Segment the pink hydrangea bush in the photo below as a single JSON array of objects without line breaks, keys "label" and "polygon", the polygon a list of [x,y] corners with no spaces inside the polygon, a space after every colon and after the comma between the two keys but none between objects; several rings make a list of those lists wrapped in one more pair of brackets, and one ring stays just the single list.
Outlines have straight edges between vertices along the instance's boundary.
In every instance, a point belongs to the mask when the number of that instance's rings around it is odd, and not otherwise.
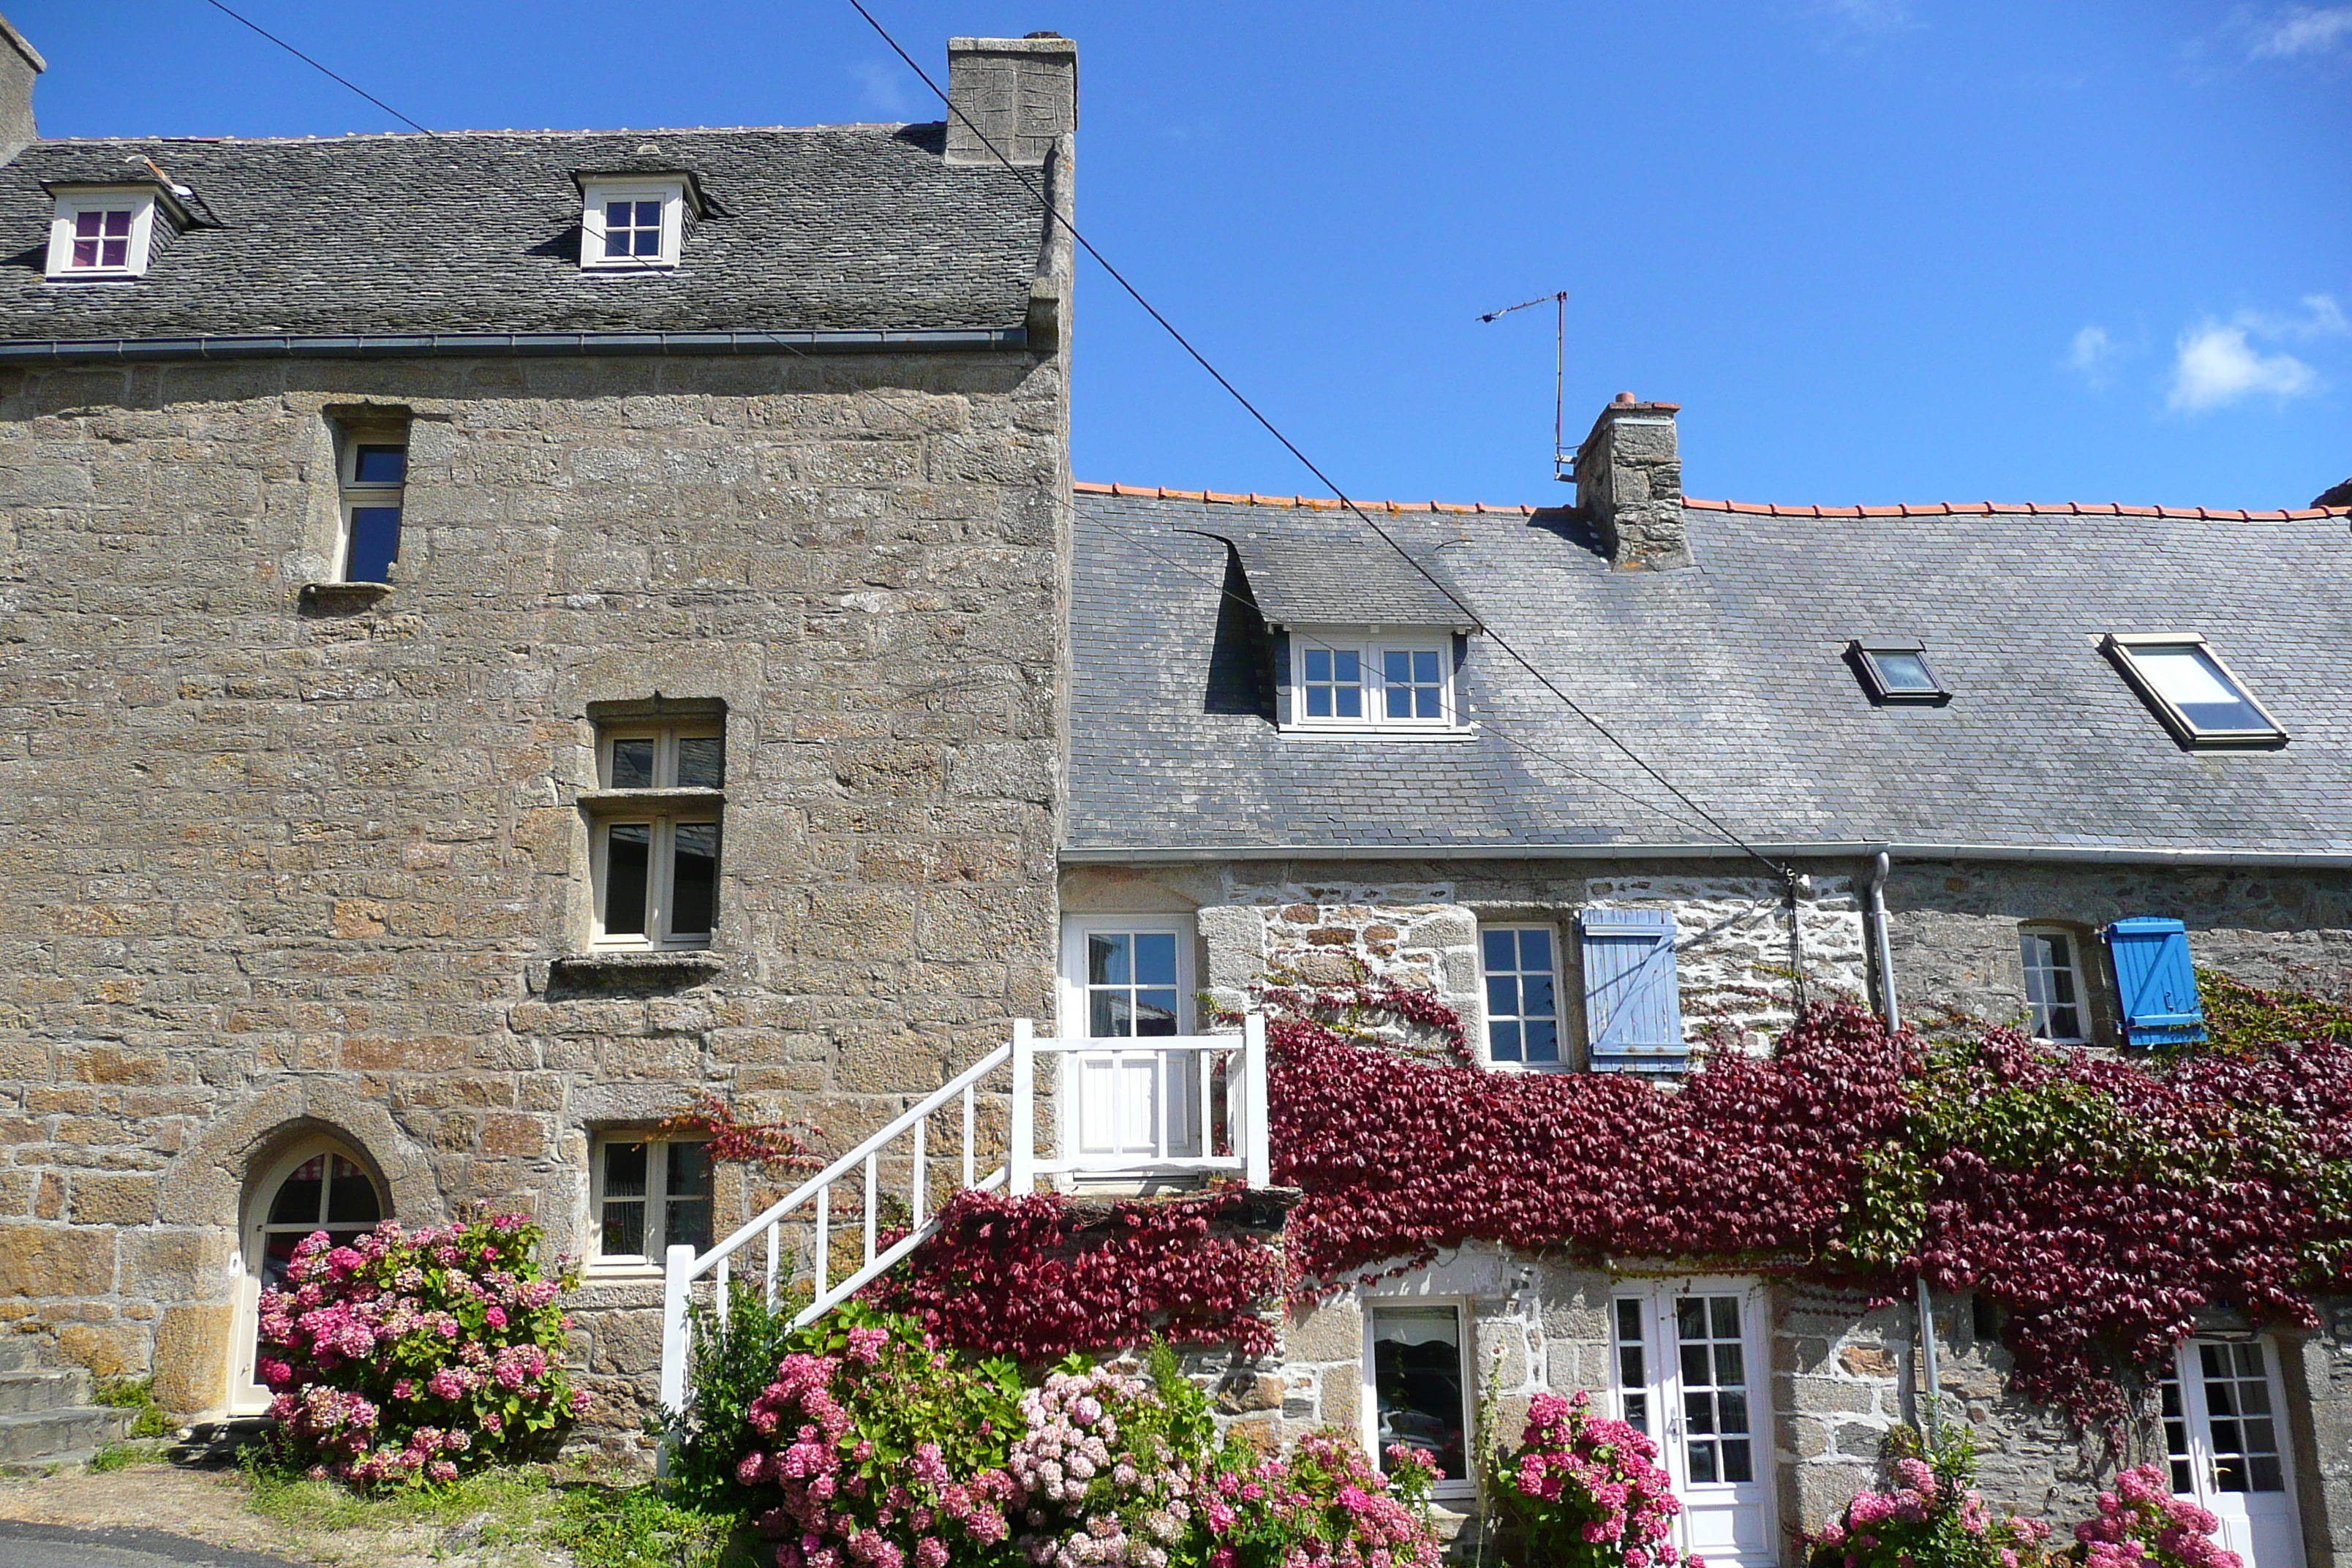
[{"label": "pink hydrangea bush", "polygon": [[907,1319],[889,1319],[853,1307],[805,1332],[778,1365],[775,1379],[749,1406],[750,1446],[735,1461],[733,1479],[751,1492],[760,1529],[773,1541],[777,1568],[943,1568],[950,1563],[1000,1562],[1013,1529],[1006,1510],[1017,1489],[1003,1467],[1004,1449],[1020,1425],[1017,1374],[1004,1363],[974,1369],[937,1346]]},{"label": "pink hydrangea bush", "polygon": [[2048,1568],[2050,1527],[2041,1521],[1995,1514],[1968,1483],[1973,1475],[1973,1443],[1964,1434],[1940,1428],[1933,1444],[1923,1443],[1906,1429],[1897,1429],[1911,1450],[1894,1459],[1891,1491],[1863,1490],[1811,1542],[1811,1568]]},{"label": "pink hydrangea bush", "polygon": [[1389,1470],[1379,1471],[1352,1436],[1327,1427],[1300,1438],[1287,1458],[1255,1457],[1243,1445],[1229,1446],[1203,1496],[1201,1514],[1211,1542],[1206,1568],[1436,1568],[1443,1552],[1429,1520],[1427,1502],[1434,1473],[1428,1456],[1398,1444],[1388,1450]]},{"label": "pink hydrangea bush", "polygon": [[586,1393],[571,1388],[559,1358],[570,1321],[558,1303],[577,1279],[568,1266],[544,1278],[536,1260],[542,1232],[521,1215],[499,1215],[407,1233],[389,1220],[347,1246],[333,1246],[322,1232],[299,1243],[283,1284],[264,1289],[260,1304],[257,1374],[275,1394],[270,1407],[283,1451],[313,1472],[360,1485],[429,1485],[455,1479],[462,1471],[524,1458],[550,1445],[587,1404]]},{"label": "pink hydrangea bush", "polygon": [[2219,1522],[2212,1513],[2174,1495],[2164,1466],[2148,1464],[2122,1472],[2114,1491],[2099,1495],[2095,1517],[2075,1527],[2083,1568],[2242,1568],[2242,1558],[2212,1540]]},{"label": "pink hydrangea bush", "polygon": [[[1653,1439],[1622,1421],[1594,1415],[1586,1393],[1568,1397],[1542,1394],[1532,1400],[1525,1430],[1517,1445],[1490,1458],[1489,1490],[1499,1505],[1507,1557],[1531,1568],[1643,1568],[1677,1563],[1679,1554],[1670,1539],[1680,1507],[1665,1472],[1655,1464],[1659,1450]],[[1692,1557],[1688,1568],[1703,1568],[1702,1559]]]},{"label": "pink hydrangea bush", "polygon": [[1214,1426],[1192,1399],[1162,1399],[1152,1380],[1105,1367],[1065,1367],[1022,1396],[1023,1434],[1011,1447],[1007,1467],[1016,1487],[1024,1528],[1018,1541],[1024,1558],[1036,1568],[1168,1568],[1171,1559],[1195,1560],[1185,1549],[1201,1535],[1195,1515],[1197,1490],[1212,1456]]}]

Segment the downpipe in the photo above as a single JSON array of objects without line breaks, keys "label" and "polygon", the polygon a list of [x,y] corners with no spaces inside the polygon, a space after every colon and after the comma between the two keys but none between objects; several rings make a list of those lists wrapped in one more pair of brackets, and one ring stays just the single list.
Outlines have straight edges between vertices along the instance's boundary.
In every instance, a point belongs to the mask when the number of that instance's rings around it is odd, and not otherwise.
[{"label": "downpipe", "polygon": [[[1888,912],[1883,893],[1891,870],[1891,855],[1883,850],[1874,857],[1867,897],[1884,1023],[1890,1033],[1901,1028],[1891,951]],[[1929,1288],[1923,1270],[1914,1278],[1926,1404],[1919,1424],[1922,1435],[1931,1439],[1940,1418],[1940,1386],[1938,1357]]]}]

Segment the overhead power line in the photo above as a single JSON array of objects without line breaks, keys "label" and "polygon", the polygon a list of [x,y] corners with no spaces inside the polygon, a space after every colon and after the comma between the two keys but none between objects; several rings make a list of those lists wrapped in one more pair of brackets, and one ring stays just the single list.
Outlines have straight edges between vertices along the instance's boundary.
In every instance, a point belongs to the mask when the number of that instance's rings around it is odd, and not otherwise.
[{"label": "overhead power line", "polygon": [[[874,16],[862,0],[847,0],[882,40],[1009,173],[1029,190],[1051,223],[1057,224],[1220,387],[1349,511],[1460,611],[1469,624],[1485,624],[1466,604],[1358,505],[1164,315],[1067,218],[1056,212],[1045,191],[1006,155]],[[1484,625],[1488,639],[1606,742],[1706,823],[1715,832],[1793,886],[1794,869],[1771,859],[1642,757],[1490,625]]]},{"label": "overhead power line", "polygon": [[426,128],[283,39],[269,32],[218,0],[205,0],[215,8],[332,79],[415,131],[430,134]]}]

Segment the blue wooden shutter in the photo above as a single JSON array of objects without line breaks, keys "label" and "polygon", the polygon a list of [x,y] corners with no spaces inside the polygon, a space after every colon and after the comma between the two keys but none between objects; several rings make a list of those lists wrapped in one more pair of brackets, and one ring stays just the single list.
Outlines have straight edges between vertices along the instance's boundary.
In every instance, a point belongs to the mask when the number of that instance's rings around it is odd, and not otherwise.
[{"label": "blue wooden shutter", "polygon": [[2105,929],[2105,937],[2111,954],[2126,1044],[2136,1047],[2190,1043],[2207,1038],[2189,942],[2182,921],[2137,916],[2118,921]]},{"label": "blue wooden shutter", "polygon": [[1675,972],[1674,920],[1668,911],[1650,910],[1588,909],[1580,914],[1585,986],[1585,1011],[1591,1068],[1601,1071],[1679,1071],[1687,1065]]}]

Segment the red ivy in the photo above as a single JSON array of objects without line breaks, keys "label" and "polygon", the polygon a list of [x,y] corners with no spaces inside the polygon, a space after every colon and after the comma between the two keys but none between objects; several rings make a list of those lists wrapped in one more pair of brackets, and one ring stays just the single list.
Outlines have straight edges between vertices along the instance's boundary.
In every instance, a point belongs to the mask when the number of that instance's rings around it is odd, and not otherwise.
[{"label": "red ivy", "polygon": [[688,1109],[658,1123],[665,1133],[688,1135],[706,1140],[708,1157],[715,1163],[747,1163],[776,1173],[811,1172],[823,1168],[824,1162],[811,1153],[799,1130],[816,1131],[807,1121],[753,1123],[741,1122],[726,1100],[707,1090],[698,1093]]},{"label": "red ivy", "polygon": [[1282,1292],[1277,1254],[1264,1240],[1212,1227],[1249,1199],[1233,1189],[1185,1200],[1130,1200],[1089,1212],[1050,1192],[1021,1197],[966,1189],[941,1211],[941,1229],[907,1262],[867,1291],[879,1306],[916,1315],[929,1332],[966,1350],[1042,1363],[1075,1351],[1125,1347],[1156,1335],[1172,1343],[1232,1344],[1247,1356],[1265,1354],[1275,1347],[1274,1327],[1256,1309]]},{"label": "red ivy", "polygon": [[[2116,1430],[2126,1412],[2117,1372],[2154,1373],[2209,1304],[2309,1324],[2313,1291],[2351,1285],[2352,1222],[2352,1046],[2326,1039],[2144,1065],[2048,1051],[2007,1030],[1988,1030],[1973,1053],[1931,1062],[1922,1040],[1843,1000],[1805,1007],[1768,1058],[1723,1050],[1677,1089],[1620,1074],[1503,1074],[1470,1068],[1461,1019],[1429,993],[1362,975],[1344,987],[1266,989],[1274,1180],[1302,1192],[1284,1233],[1282,1264],[1266,1243],[1211,1226],[1239,1195],[1124,1204],[1089,1216],[1049,1194],[1022,1200],[966,1192],[949,1207],[945,1229],[886,1290],[948,1342],[1035,1362],[1148,1338],[1271,1349],[1261,1305],[1285,1289],[1302,1302],[1375,1271],[1402,1272],[1467,1241],[1860,1281],[1886,1294],[1921,1270],[1941,1289],[1974,1289],[2000,1302],[2022,1388],[2089,1426]],[[1918,1172],[1917,1247],[1895,1258],[1861,1230],[1889,1164]],[[1982,1149],[1948,1129],[1998,1129],[2004,1098],[2040,1093],[2097,1108],[2080,1134],[2072,1121]],[[1401,1051],[1374,1040],[1372,1026],[1401,1022],[1437,1037],[1438,1048]],[[1940,1117],[1955,1104],[1990,1119]]]}]

